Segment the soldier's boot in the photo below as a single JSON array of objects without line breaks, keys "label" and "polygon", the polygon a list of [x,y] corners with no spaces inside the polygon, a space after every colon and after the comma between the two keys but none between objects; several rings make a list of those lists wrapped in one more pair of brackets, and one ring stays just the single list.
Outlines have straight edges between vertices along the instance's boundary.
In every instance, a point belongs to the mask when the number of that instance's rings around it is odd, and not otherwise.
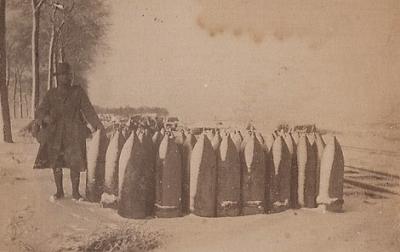
[{"label": "soldier's boot", "polygon": [[83,199],[79,192],[80,176],[80,172],[78,171],[74,171],[71,167],[70,171],[70,175],[72,187],[72,198],[73,200],[82,201]]},{"label": "soldier's boot", "polygon": [[55,180],[56,188],[56,193],[50,197],[50,201],[53,201],[61,199],[64,197],[63,184],[63,175],[62,168],[53,168],[54,182]]}]

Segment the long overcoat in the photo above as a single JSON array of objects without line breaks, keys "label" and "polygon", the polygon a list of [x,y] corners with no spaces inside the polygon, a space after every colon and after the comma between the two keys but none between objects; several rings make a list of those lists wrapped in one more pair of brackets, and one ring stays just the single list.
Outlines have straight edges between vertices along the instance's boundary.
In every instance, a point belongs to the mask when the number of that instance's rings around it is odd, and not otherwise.
[{"label": "long overcoat", "polygon": [[35,112],[35,124],[37,131],[36,137],[40,145],[38,152],[33,169],[52,168],[60,167],[83,171],[87,168],[86,155],[86,138],[90,135],[90,131],[86,124],[88,123],[95,129],[105,129],[99,119],[84,90],[79,86],[72,86],[66,89],[58,88],[50,89],[46,94],[41,103]]}]

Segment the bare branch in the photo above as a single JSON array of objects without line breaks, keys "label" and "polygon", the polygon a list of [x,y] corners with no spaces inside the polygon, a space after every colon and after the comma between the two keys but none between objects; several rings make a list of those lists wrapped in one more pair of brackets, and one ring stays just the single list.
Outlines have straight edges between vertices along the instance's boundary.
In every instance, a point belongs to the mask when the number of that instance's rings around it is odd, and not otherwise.
[{"label": "bare branch", "polygon": [[54,3],[53,2],[53,6],[55,9],[64,10],[65,8],[62,4]]},{"label": "bare branch", "polygon": [[69,14],[73,11],[75,5],[75,1],[72,1],[72,3],[70,7],[66,12]]},{"label": "bare branch", "polygon": [[35,7],[35,11],[39,10],[43,4],[46,0],[40,0],[40,1]]},{"label": "bare branch", "polygon": [[56,41],[59,41],[61,37],[62,33],[62,29],[65,23],[65,21],[63,20],[59,27],[58,28],[57,30],[56,28]]},{"label": "bare branch", "polygon": [[55,24],[55,17],[57,9],[55,8],[54,8],[51,17],[50,15],[50,20],[53,25]]},{"label": "bare branch", "polygon": [[61,32],[63,25],[64,27],[65,21],[66,20],[63,20],[58,29],[58,32]]}]

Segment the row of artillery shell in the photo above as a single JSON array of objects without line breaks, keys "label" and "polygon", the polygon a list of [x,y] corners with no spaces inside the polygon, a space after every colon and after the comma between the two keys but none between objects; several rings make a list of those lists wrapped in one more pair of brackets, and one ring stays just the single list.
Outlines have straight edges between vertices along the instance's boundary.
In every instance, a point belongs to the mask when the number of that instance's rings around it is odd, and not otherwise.
[{"label": "row of artillery shell", "polygon": [[179,136],[175,138],[170,135],[163,136],[160,132],[156,132],[151,138],[147,132],[132,133],[123,145],[124,138],[118,130],[112,137],[106,155],[106,159],[104,192],[108,194],[118,195],[118,212],[121,216],[129,218],[143,218],[147,216],[155,215],[159,217],[174,217],[179,216],[183,213],[189,212],[189,180],[190,172],[186,169],[190,157],[190,153],[195,143],[196,139],[192,136],[187,138],[183,135]]},{"label": "row of artillery shell", "polygon": [[[240,199],[241,213],[245,215],[257,213],[270,210],[277,211],[290,207],[294,208],[303,207],[313,208],[320,204],[327,205],[330,210],[341,210],[343,202],[343,184],[344,162],[343,155],[340,145],[335,137],[329,138],[328,148],[325,148],[325,144],[320,134],[302,135],[297,135],[296,141],[290,133],[275,138],[270,148],[261,134],[252,132],[243,139],[240,133],[232,134],[232,141],[239,155],[241,175],[240,180]],[[225,176],[229,178],[231,174],[224,173],[221,167],[226,169],[218,156],[226,151],[221,149],[217,153],[217,195],[223,195],[224,187],[222,182]],[[217,196],[217,210],[220,209],[222,200]],[[216,142],[217,134],[210,142]],[[226,216],[226,214],[221,214],[217,212],[217,216]]]},{"label": "row of artillery shell", "polygon": [[[118,196],[118,213],[122,216],[132,218],[142,218],[152,215],[160,217],[175,217],[192,212],[197,215],[206,217],[248,215],[273,210],[285,209],[289,207],[317,207],[317,203],[340,206],[343,202],[343,154],[335,137],[326,148],[320,135],[315,136],[314,144],[311,144],[306,136],[300,136],[297,142],[291,135],[277,136],[270,148],[261,134],[252,132],[244,138],[240,133],[208,136],[204,134],[200,135],[198,140],[192,135],[179,134],[175,137],[157,132],[151,137],[147,132],[132,133],[125,143],[121,133],[117,131],[113,136],[107,149],[105,165],[104,192]],[[91,145],[100,144],[94,136]],[[88,153],[88,159],[96,154]],[[89,169],[88,174],[93,174]]]}]

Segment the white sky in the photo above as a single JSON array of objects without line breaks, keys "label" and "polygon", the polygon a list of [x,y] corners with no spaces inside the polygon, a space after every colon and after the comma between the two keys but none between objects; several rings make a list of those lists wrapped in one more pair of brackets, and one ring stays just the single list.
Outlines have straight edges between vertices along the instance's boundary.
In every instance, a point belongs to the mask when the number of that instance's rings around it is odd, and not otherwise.
[{"label": "white sky", "polygon": [[148,0],[144,1],[112,0],[112,25],[107,39],[111,50],[107,55],[99,55],[97,64],[90,76],[89,91],[91,99],[95,104],[114,107],[127,105],[136,106],[160,106],[168,108],[171,113],[190,119],[202,119],[227,118],[262,121],[277,123],[281,121],[315,122],[319,124],[333,124],[376,121],[397,105],[400,92],[400,1],[396,0],[231,0],[173,0],[165,1]]}]

